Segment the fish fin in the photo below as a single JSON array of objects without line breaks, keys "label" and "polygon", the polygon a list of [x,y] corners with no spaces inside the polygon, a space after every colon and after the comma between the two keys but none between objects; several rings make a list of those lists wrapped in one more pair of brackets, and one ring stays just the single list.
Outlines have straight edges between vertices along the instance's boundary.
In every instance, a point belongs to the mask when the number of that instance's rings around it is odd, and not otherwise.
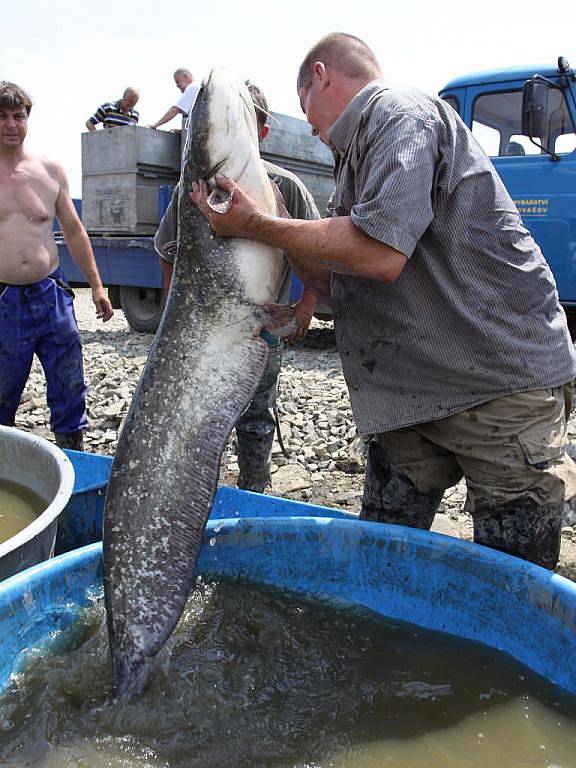
[{"label": "fish fin", "polygon": [[[247,338],[241,343],[224,333],[222,338],[221,364],[216,372],[202,366],[200,357],[188,361],[184,369],[176,367],[177,357],[166,363],[162,357],[162,338],[153,345],[118,445],[108,484],[104,514],[104,589],[112,662],[114,695],[116,699],[134,697],[146,686],[151,661],[162,648],[179,620],[194,582],[194,573],[206,522],[211,510],[218,483],[221,457],[232,428],[253,397],[266,366],[269,346],[261,339]],[[191,408],[182,411],[169,409],[161,429],[148,430],[149,416],[158,417],[151,393],[165,386],[165,382],[171,380],[170,365],[179,375],[174,402],[179,403],[189,392],[203,391],[202,414]],[[128,489],[132,487],[154,489],[153,493],[139,494],[133,505]],[[160,548],[157,523],[158,509],[162,509],[163,523],[166,527]],[[207,386],[205,376],[212,373],[219,386]],[[176,475],[170,474],[174,467],[179,468]]]},{"label": "fish fin", "polygon": [[[116,701],[125,697],[131,698],[140,694],[148,681],[150,673],[150,665],[147,656],[134,645],[128,654],[119,649],[112,650],[113,699]],[[113,649],[113,643],[110,648]]]},{"label": "fish fin", "polygon": [[295,315],[295,309],[294,305],[289,305],[269,303],[257,307],[256,316],[264,328],[272,334],[276,336],[283,337],[289,336],[297,331],[298,325]]}]

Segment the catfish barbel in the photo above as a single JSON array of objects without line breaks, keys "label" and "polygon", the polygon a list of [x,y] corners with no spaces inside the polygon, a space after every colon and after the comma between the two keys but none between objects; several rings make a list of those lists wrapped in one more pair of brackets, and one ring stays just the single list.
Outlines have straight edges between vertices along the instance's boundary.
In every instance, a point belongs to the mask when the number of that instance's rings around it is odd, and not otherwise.
[{"label": "catfish barbel", "polygon": [[259,154],[255,109],[244,82],[217,68],[203,83],[189,119],[187,143],[183,154],[179,196],[177,253],[169,299],[118,443],[107,490],[104,518],[104,584],[115,697],[140,693],[149,676],[149,659],[160,651],[178,621],[192,586],[203,533],[217,487],[221,456],[235,422],[252,399],[267,361],[268,346],[256,333],[274,314],[277,334],[289,332],[289,327],[279,328],[291,318],[290,312],[268,307],[276,298],[285,271],[282,251],[250,240],[218,237],[189,197],[192,182],[205,178],[218,198],[213,176],[220,172],[238,182],[266,210],[275,216],[278,204]]}]

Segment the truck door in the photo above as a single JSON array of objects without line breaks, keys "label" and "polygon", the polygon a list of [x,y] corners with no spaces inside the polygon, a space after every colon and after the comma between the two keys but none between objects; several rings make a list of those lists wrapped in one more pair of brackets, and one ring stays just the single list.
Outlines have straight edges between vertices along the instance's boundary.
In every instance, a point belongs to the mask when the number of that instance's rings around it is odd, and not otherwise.
[{"label": "truck door", "polygon": [[548,120],[548,135],[543,143],[551,150],[557,152],[561,160],[554,162],[526,136],[521,135],[522,82],[493,83],[470,87],[466,103],[467,121],[474,134],[492,160],[520,212],[524,223],[540,246],[555,276],[561,301],[565,306],[576,306],[576,139],[574,120],[576,110],[572,90],[551,89],[549,95]]}]

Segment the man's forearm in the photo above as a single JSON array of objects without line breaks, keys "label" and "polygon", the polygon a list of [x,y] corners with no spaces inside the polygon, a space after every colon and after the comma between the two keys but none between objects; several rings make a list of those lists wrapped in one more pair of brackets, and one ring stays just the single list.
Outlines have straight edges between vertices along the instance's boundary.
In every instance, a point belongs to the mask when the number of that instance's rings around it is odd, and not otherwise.
[{"label": "man's forearm", "polygon": [[303,284],[304,288],[303,297],[307,291],[312,291],[316,298],[325,304],[330,305],[331,300],[330,293],[330,276],[331,272],[324,269],[312,267],[308,262],[301,259],[293,258],[289,253],[288,256],[292,267],[297,276]]},{"label": "man's forearm", "polygon": [[161,257],[159,259],[163,282],[163,289],[166,296],[167,296],[171,285],[174,267],[173,263],[168,261],[165,258]]},{"label": "man's forearm", "polygon": [[174,106],[167,110],[165,114],[157,121],[150,126],[152,128],[156,128],[168,122],[178,115],[178,114],[182,114],[180,109]]},{"label": "man's forearm", "polygon": [[[402,253],[368,236],[354,225],[350,217],[339,217],[316,220],[283,219],[258,213],[250,222],[248,236],[284,250],[293,260],[297,273],[299,269],[314,268],[328,273],[332,271],[345,274],[371,278],[392,283],[399,275],[407,260]],[[326,281],[323,280],[323,292],[326,293]]]},{"label": "man's forearm", "polygon": [[102,288],[102,284],[90,242],[86,232],[83,230],[67,236],[64,232],[65,240],[71,255],[83,273],[92,289]]}]

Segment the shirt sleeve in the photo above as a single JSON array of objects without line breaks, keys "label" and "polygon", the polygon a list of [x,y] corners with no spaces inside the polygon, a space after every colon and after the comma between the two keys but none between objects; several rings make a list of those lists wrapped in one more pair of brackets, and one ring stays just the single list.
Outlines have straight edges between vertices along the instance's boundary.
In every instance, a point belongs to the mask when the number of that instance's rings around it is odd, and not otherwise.
[{"label": "shirt sleeve", "polygon": [[435,168],[438,158],[437,123],[431,118],[427,119],[407,113],[398,113],[380,123],[376,122],[371,125],[364,142],[359,147],[359,160],[356,175],[356,201],[351,210],[352,222],[370,236],[396,249],[408,257],[412,255],[417,243],[432,221],[434,216],[432,203]]},{"label": "shirt sleeve", "polygon": [[99,123],[104,121],[106,117],[106,112],[103,105],[100,105],[96,111],[89,119],[95,125]]},{"label": "shirt sleeve", "polygon": [[314,200],[311,194],[304,184],[300,185],[294,180],[287,176],[282,176],[278,178],[278,185],[283,196],[287,211],[293,218],[310,220],[319,219],[320,215]]},{"label": "shirt sleeve", "polygon": [[198,88],[192,84],[190,84],[181,95],[175,105],[179,109],[187,116],[191,110],[198,92]]}]

